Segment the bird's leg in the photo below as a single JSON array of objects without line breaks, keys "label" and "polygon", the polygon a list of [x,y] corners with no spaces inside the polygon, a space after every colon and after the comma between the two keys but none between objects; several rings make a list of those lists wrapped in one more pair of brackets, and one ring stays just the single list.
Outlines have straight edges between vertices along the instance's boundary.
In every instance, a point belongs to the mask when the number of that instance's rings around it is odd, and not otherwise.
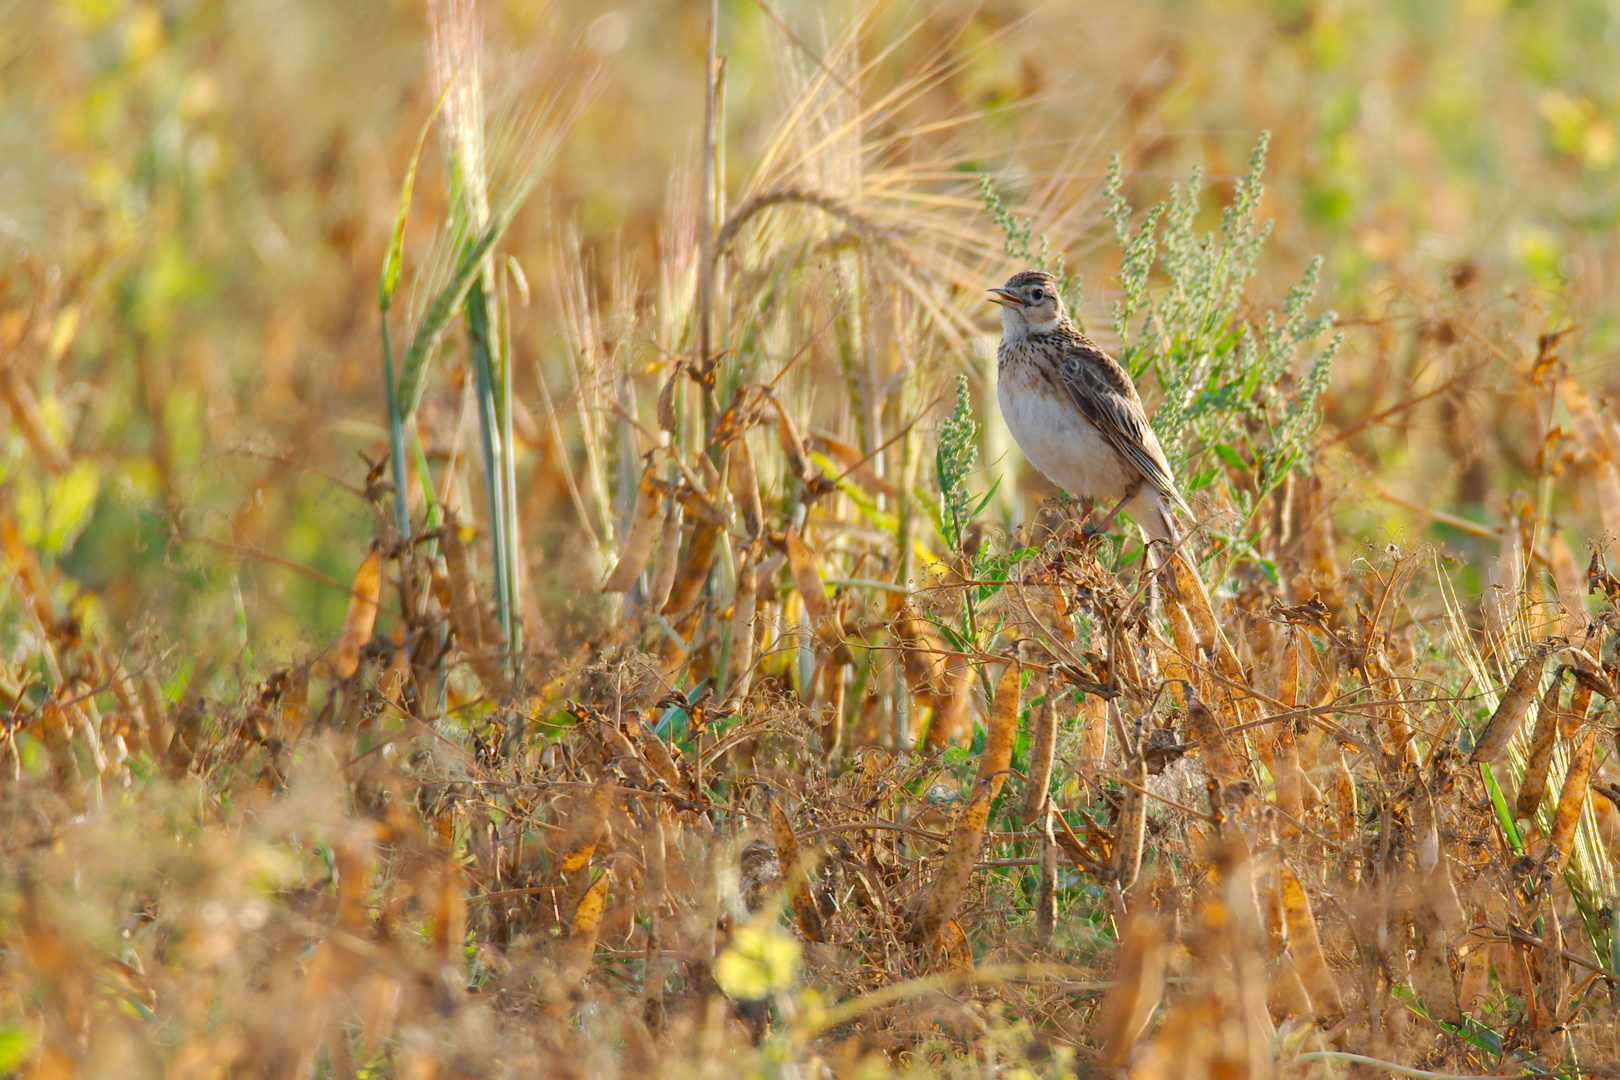
[{"label": "bird's leg", "polygon": [[1079,516],[1071,521],[1060,537],[1060,546],[1069,546],[1077,536],[1089,536],[1089,530],[1085,529],[1084,524],[1094,508],[1095,500],[1089,496],[1078,498],[1080,511]]},{"label": "bird's leg", "polygon": [[1112,510],[1096,526],[1088,526],[1083,530],[1088,537],[1104,533],[1117,517],[1126,504],[1135,496],[1136,492],[1133,490],[1120,500]]}]

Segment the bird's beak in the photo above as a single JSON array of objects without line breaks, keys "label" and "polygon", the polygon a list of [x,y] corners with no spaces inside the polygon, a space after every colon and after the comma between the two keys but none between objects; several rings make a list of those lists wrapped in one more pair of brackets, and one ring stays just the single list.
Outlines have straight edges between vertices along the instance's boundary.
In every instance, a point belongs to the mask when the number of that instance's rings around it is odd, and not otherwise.
[{"label": "bird's beak", "polygon": [[993,295],[988,298],[992,303],[1007,307],[1021,307],[1025,306],[1022,300],[1009,290],[1004,288],[996,288],[989,290]]}]

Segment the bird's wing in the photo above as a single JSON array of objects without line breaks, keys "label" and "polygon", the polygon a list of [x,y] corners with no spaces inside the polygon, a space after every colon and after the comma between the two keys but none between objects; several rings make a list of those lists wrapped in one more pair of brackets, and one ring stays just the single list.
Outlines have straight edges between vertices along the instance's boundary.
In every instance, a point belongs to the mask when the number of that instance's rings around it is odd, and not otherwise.
[{"label": "bird's wing", "polygon": [[1088,339],[1078,336],[1066,345],[1060,369],[1061,381],[1076,406],[1107,440],[1152,486],[1185,513],[1190,511],[1176,484],[1161,446],[1149,423],[1143,404],[1129,377],[1116,361]]}]

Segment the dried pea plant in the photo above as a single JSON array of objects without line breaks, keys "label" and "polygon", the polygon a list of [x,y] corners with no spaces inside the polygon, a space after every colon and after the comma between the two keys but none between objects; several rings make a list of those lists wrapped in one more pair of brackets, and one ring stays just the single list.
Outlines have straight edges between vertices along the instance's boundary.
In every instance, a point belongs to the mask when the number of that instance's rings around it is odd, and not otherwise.
[{"label": "dried pea plant", "polygon": [[[974,410],[977,287],[1013,228],[1030,256],[1030,225],[959,177],[954,115],[921,122],[955,55],[924,50],[909,81],[884,94],[859,93],[901,41],[874,53],[864,20],[817,58],[785,34],[786,113],[734,195],[722,172],[723,70],[711,28],[707,126],[697,182],[675,183],[656,294],[560,245],[557,339],[528,414],[507,393],[518,352],[486,323],[510,272],[486,258],[500,231],[460,207],[449,307],[468,323],[485,452],[470,468],[456,438],[415,413],[421,383],[390,405],[393,451],[366,479],[380,534],[350,583],[347,618],[329,648],[205,700],[206,672],[165,691],[155,658],[80,633],[59,581],[0,510],[21,659],[5,660],[4,807],[13,860],[6,874],[0,1061],[35,1075],[986,1075],[1201,1077],[1331,1075],[1352,1064],[1418,1075],[1572,1073],[1610,1058],[1616,1041],[1613,839],[1620,789],[1607,766],[1616,698],[1620,587],[1596,544],[1584,578],[1550,511],[1593,493],[1605,529],[1620,533],[1620,427],[1571,375],[1553,333],[1522,349],[1513,333],[1473,332],[1490,365],[1464,358],[1451,387],[1498,370],[1541,428],[1536,493],[1489,533],[1497,553],[1476,599],[1455,564],[1432,549],[1351,544],[1333,524],[1356,424],[1318,433],[1317,403],[1337,341],[1309,306],[1316,268],[1275,308],[1244,290],[1259,251],[1258,153],[1213,248],[1193,231],[1205,202],[1192,184],[1130,229],[1120,170],[1101,189],[1115,210],[1127,288],[1116,321],[1183,421],[1203,525],[1151,589],[1124,551],[1061,526],[1062,505],[1001,529]],[[561,482],[575,530],[567,603],[526,598],[509,560],[519,535],[518,464]]]}]

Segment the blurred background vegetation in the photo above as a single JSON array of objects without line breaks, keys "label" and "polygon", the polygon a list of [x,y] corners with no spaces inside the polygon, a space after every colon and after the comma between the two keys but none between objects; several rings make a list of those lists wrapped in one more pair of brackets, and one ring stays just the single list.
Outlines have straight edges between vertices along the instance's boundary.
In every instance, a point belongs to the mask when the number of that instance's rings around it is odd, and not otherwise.
[{"label": "blurred background vegetation", "polygon": [[[11,412],[1,489],[30,545],[63,568],[84,620],[217,647],[221,658],[330,634],[343,617],[346,582],[376,526],[370,508],[332,478],[357,486],[386,447],[374,291],[403,175],[436,95],[425,72],[425,11],[416,3],[22,1],[0,8],[0,335]],[[1080,273],[1093,329],[1112,301],[1115,252],[1097,198],[1110,151],[1121,153],[1132,203],[1145,206],[1202,162],[1218,200],[1263,129],[1273,134],[1262,216],[1277,221],[1257,292],[1278,297],[1315,253],[1326,256],[1325,297],[1350,335],[1325,404],[1346,476],[1367,468],[1396,503],[1359,497],[1346,511],[1351,536],[1433,527],[1411,504],[1487,522],[1538,472],[1539,434],[1517,437],[1516,394],[1492,395],[1488,379],[1387,418],[1379,410],[1445,384],[1471,334],[1494,345],[1568,327],[1571,372],[1598,397],[1612,392],[1620,177],[1620,21],[1603,2],[917,4],[771,4],[725,0],[719,36],[726,67],[723,154],[734,189],[791,103],[784,73],[858,20],[870,45],[860,82],[874,101],[929,63],[948,72],[880,118],[877,134],[1020,199]],[[516,103],[595,79],[595,91],[502,246],[527,278],[529,302],[514,309],[515,388],[520,410],[538,416],[536,370],[545,373],[564,421],[580,406],[562,333],[563,247],[577,248],[586,277],[603,297],[654,292],[673,190],[692,185],[703,121],[704,5],[562,3],[490,3],[483,12],[496,94]],[[541,437],[520,446],[534,581],[554,589],[576,543]],[[445,203],[439,150],[430,139],[406,235],[405,290],[415,289]],[[926,368],[945,387],[951,369],[971,374],[980,403],[989,348],[981,341]],[[464,371],[455,351],[432,375],[425,409],[450,409]],[[1595,527],[1596,509],[1576,497],[1566,513]],[[1003,279],[1010,265],[987,258],[982,285]],[[992,471],[1005,460],[991,424]]]}]

